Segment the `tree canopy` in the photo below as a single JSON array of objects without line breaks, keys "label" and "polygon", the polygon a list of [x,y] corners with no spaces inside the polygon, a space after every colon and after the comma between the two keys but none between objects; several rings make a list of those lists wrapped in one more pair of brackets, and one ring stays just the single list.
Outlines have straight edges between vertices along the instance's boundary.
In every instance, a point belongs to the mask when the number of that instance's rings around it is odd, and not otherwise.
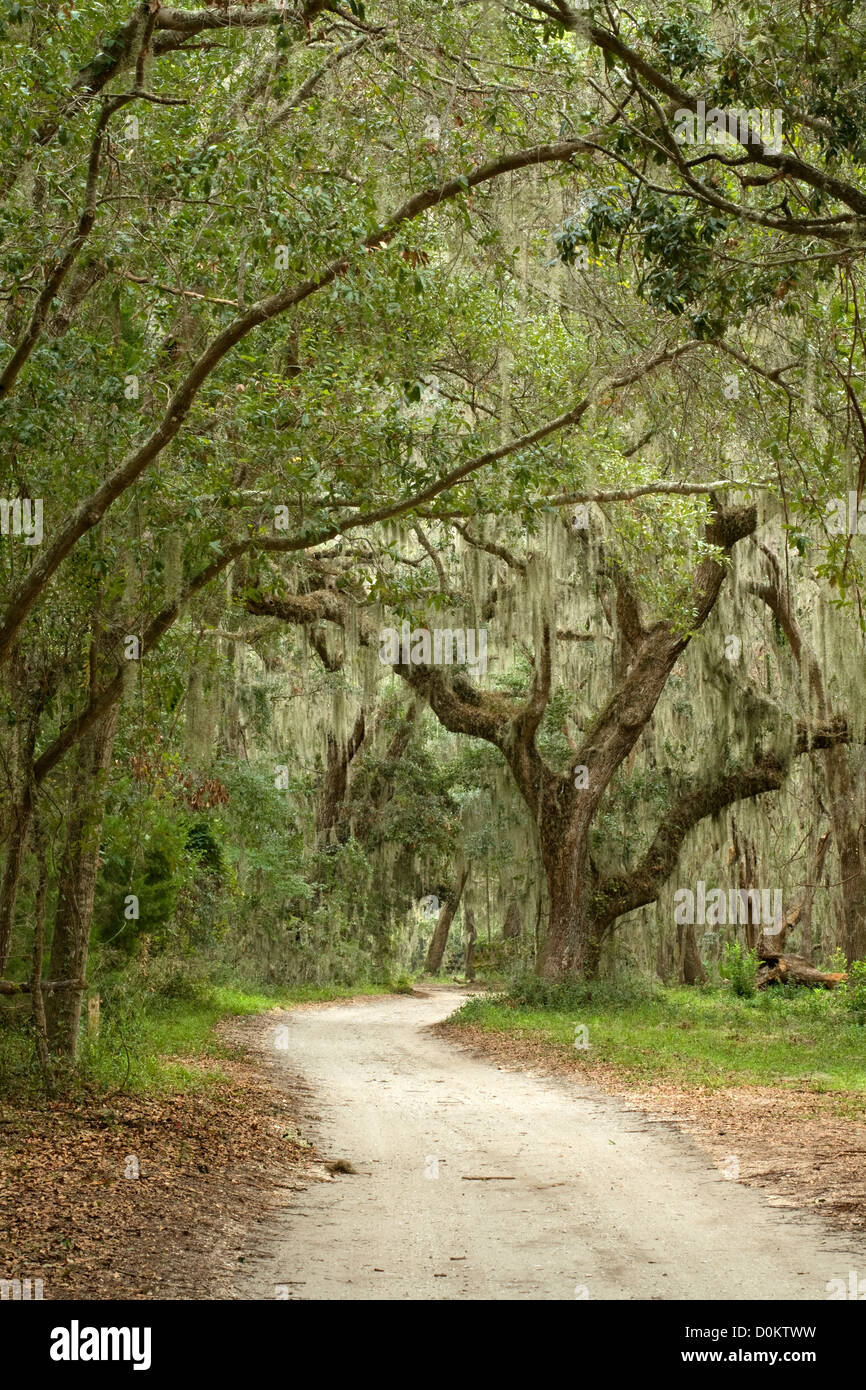
[{"label": "tree canopy", "polygon": [[[671,920],[672,894],[711,861],[721,886],[782,885],[787,929],[851,960],[865,956],[863,494],[866,475],[862,298],[866,236],[864,18],[858,4],[705,3],[695,7],[485,0],[206,4],[0,0],[6,98],[0,122],[0,492],[0,658],[2,662],[0,974],[31,982],[47,1047],[74,1052],[91,938],[106,969],[142,952],[219,953],[236,968],[309,974],[417,966],[443,903],[485,916],[489,957],[522,958],[550,978],[596,972],[621,949],[647,969],[681,969],[691,945]],[[448,660],[433,643],[437,631],[485,642]]]}]

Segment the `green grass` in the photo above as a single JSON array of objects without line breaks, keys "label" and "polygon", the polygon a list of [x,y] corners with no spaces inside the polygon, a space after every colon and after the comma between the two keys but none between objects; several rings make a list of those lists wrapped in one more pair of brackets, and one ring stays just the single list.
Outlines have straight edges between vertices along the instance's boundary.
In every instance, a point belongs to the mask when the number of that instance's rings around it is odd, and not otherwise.
[{"label": "green grass", "polygon": [[[126,1085],[132,1090],[187,1090],[209,1085],[225,1079],[225,1073],[217,1066],[185,1066],[186,1060],[209,1061],[240,1057],[241,1051],[218,1037],[215,1031],[218,1024],[228,1018],[262,1013],[275,1007],[289,1008],[300,1003],[323,1001],[387,992],[388,986],[380,982],[355,985],[295,986],[268,993],[253,993],[230,987],[207,987],[196,1000],[157,998],[148,1003],[142,1017],[141,1036],[137,1039],[134,1075]],[[94,1049],[104,1054],[103,1064],[94,1067],[95,1077],[110,1085],[111,1076],[126,1070],[126,1059],[110,1047]]]},{"label": "green grass", "polygon": [[149,1005],[145,1014],[145,1026],[149,1050],[166,1057],[173,1055],[223,1057],[236,1055],[236,1051],[222,1043],[214,1034],[215,1025],[228,1017],[258,1014],[275,1007],[289,1008],[298,1003],[320,1001],[385,992],[385,985],[353,986],[300,986],[279,991],[273,994],[249,993],[234,988],[218,987],[208,990],[202,999],[197,1001],[158,999]]},{"label": "green grass", "polygon": [[[295,1004],[386,993],[390,989],[388,983],[376,982],[351,985],[300,985],[266,993],[246,991],[238,988],[205,985],[190,991],[190,997],[176,998],[153,992],[143,1003],[122,991],[104,999],[101,1031],[94,1041],[83,1036],[75,1075],[69,1081],[89,1091],[108,1092],[120,1089],[131,1094],[181,1092],[210,1087],[227,1079],[218,1062],[241,1056],[240,1050],[223,1041],[214,1030],[226,1018],[261,1013],[275,1007],[291,1008]],[[41,1091],[32,1038],[26,1026],[0,1029],[0,1098],[34,1096]],[[404,984],[398,980],[391,988],[401,992]]]},{"label": "green grass", "polygon": [[[624,996],[590,987],[576,991],[565,1006],[549,1008],[534,1002],[518,1003],[506,996],[472,999],[450,1021],[453,1025],[472,1024],[492,1033],[508,1033],[543,1040],[580,1061],[599,1062],[615,1068],[631,1083],[672,1083],[683,1088],[742,1086],[804,1087],[817,1092],[840,1091],[866,1092],[866,1029],[838,997],[825,991],[775,990],[742,999],[723,989],[660,988],[650,995]],[[588,1029],[589,1051],[574,1049],[575,1027],[581,1023]]]}]

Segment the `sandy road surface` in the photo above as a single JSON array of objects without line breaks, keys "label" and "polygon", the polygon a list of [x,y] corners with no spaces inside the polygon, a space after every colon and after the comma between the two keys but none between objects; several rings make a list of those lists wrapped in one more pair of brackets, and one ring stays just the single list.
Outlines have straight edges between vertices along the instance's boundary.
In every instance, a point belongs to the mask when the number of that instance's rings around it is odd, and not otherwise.
[{"label": "sandy road surface", "polygon": [[289,1049],[270,1054],[308,1085],[313,1119],[307,1131],[328,1158],[347,1158],[360,1172],[313,1183],[267,1224],[250,1231],[235,1294],[242,1299],[502,1299],[827,1299],[826,1282],[856,1269],[866,1276],[866,1245],[828,1230],[814,1217],[770,1207],[761,1193],[724,1178],[686,1136],[601,1093],[565,1081],[503,1070],[433,1035],[428,1028],[460,1005],[463,996],[442,990],[426,998],[401,996],[291,1013],[266,1024],[289,1023]]}]

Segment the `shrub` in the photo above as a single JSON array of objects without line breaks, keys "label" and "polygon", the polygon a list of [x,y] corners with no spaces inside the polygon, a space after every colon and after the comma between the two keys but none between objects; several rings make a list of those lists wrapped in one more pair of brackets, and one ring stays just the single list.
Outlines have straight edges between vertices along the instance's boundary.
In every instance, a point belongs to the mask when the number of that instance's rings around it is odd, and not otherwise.
[{"label": "shrub", "polygon": [[851,962],[848,972],[849,977],[847,983],[841,987],[840,992],[845,1003],[857,1016],[859,1022],[866,1023],[866,961],[860,960]]},{"label": "shrub", "polygon": [[512,978],[506,997],[514,1004],[526,1007],[568,1013],[582,1008],[589,1003],[621,1005],[651,1000],[657,993],[657,987],[651,982],[636,978],[621,978],[615,981],[594,980],[590,981],[574,979],[557,982],[549,982],[530,972],[526,972]]},{"label": "shrub", "polygon": [[143,987],[149,993],[161,998],[193,1004],[207,1005],[213,1002],[214,989],[206,966],[198,960],[179,958],[167,955],[154,957],[148,961],[141,973]]},{"label": "shrub", "polygon": [[758,958],[754,950],[744,948],[737,942],[727,942],[724,948],[720,969],[721,976],[728,981],[734,993],[740,997],[749,998],[756,994],[756,973],[758,965]]}]

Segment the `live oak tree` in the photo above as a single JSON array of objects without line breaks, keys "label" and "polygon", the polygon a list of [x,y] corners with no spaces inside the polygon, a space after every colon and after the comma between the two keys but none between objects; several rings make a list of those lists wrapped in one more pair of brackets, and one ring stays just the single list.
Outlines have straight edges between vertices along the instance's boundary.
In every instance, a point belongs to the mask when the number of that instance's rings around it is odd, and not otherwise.
[{"label": "live oak tree", "polygon": [[[196,629],[235,621],[277,592],[293,623],[331,619],[342,585],[358,606],[411,604],[453,580],[436,562],[441,536],[482,523],[484,545],[513,553],[547,508],[605,507],[622,580],[600,585],[615,608],[612,701],[601,743],[578,744],[598,782],[572,794],[535,746],[551,696],[544,670],[558,638],[528,624],[534,666],[527,696],[489,725],[544,840],[552,925],[542,957],[546,972],[592,965],[611,922],[653,889],[678,848],[670,833],[638,873],[593,877],[588,835],[602,795],[635,744],[682,652],[710,612],[753,513],[720,484],[743,483],[782,509],[777,616],[790,602],[790,545],[808,545],[809,579],[857,610],[862,564],[855,537],[827,529],[827,503],[863,491],[866,433],[861,406],[862,121],[855,78],[862,41],[851,5],[780,18],[770,6],[681,15],[527,4],[211,5],[4,3],[0,6],[3,58],[16,82],[0,128],[2,339],[0,402],[4,496],[44,499],[44,543],[0,537],[0,659],[5,663],[0,966],[9,958],[19,885],[36,871],[37,830],[52,796],[67,812],[58,842],[51,971],[84,977],[105,793],[138,701],[156,696],[164,671],[196,665]],[[689,582],[676,615],[628,561],[662,510],[641,511],[649,498],[719,499],[715,511],[689,514]],[[853,804],[857,781],[830,695],[800,712],[802,752],[822,737],[848,882],[863,874]],[[784,147],[677,144],[675,109],[692,109],[705,105],[783,108]],[[359,709],[351,730],[331,729],[318,808],[321,843],[336,829],[351,767],[369,735]],[[465,698],[432,670],[421,692],[438,716]],[[50,1007],[55,1046],[74,1049],[77,1011]],[[383,528],[401,516],[423,530],[411,555]],[[782,785],[786,757],[757,769],[752,786]],[[717,806],[711,796],[681,809],[681,832]],[[857,895],[845,927],[850,951],[863,939]],[[323,582],[313,563],[339,551],[338,574]]]},{"label": "live oak tree", "polygon": [[[595,598],[598,622],[607,608],[615,640],[609,658],[602,658],[597,634],[560,626],[564,604],[551,591],[580,581],[563,559],[564,547],[548,537],[559,562],[544,601],[523,591],[520,612],[537,611],[538,639],[531,657],[531,677],[524,699],[510,698],[464,671],[455,673],[431,664],[416,652],[415,661],[398,660],[395,669],[451,732],[491,743],[499,750],[529,811],[547,881],[548,921],[538,969],[553,979],[572,972],[594,974],[605,937],[620,917],[656,899],[676,868],[684,841],[697,825],[739,803],[782,788],[797,757],[837,749],[864,732],[824,708],[805,720],[790,706],[787,714],[744,684],[739,696],[741,711],[751,697],[757,709],[744,726],[743,754],[737,765],[727,761],[686,776],[671,767],[657,771],[666,784],[656,824],[645,806],[646,848],[632,864],[602,866],[593,839],[594,824],[605,811],[614,778],[645,737],[676,665],[710,618],[725,579],[727,557],[756,531],[758,519],[754,506],[726,506],[716,499],[712,503],[704,535],[705,553],[689,578],[689,628],[668,620],[646,621],[626,572],[617,564],[608,578],[609,594]],[[554,687],[552,652],[556,644],[574,649],[582,638],[592,644],[595,686],[608,670],[613,677],[607,697],[583,722],[585,731],[568,738],[567,757],[542,726],[551,713],[567,728],[568,720]],[[348,576],[344,588],[326,594],[310,587],[299,600],[285,594],[247,600],[251,611],[295,623],[300,613],[356,631],[360,643],[376,643],[377,630],[357,607],[359,596]],[[525,590],[527,562],[508,557],[517,574],[516,586]],[[724,687],[718,698],[717,721],[730,704]],[[479,548],[507,555],[504,546],[479,540]],[[575,676],[560,662],[560,685]],[[752,748],[749,736],[763,725],[763,738]],[[598,553],[584,580],[599,574]],[[498,625],[491,628],[492,650],[498,651]],[[724,666],[724,651],[718,651],[717,665]],[[502,594],[489,602],[488,617]],[[662,733],[673,726],[669,713]]]}]

